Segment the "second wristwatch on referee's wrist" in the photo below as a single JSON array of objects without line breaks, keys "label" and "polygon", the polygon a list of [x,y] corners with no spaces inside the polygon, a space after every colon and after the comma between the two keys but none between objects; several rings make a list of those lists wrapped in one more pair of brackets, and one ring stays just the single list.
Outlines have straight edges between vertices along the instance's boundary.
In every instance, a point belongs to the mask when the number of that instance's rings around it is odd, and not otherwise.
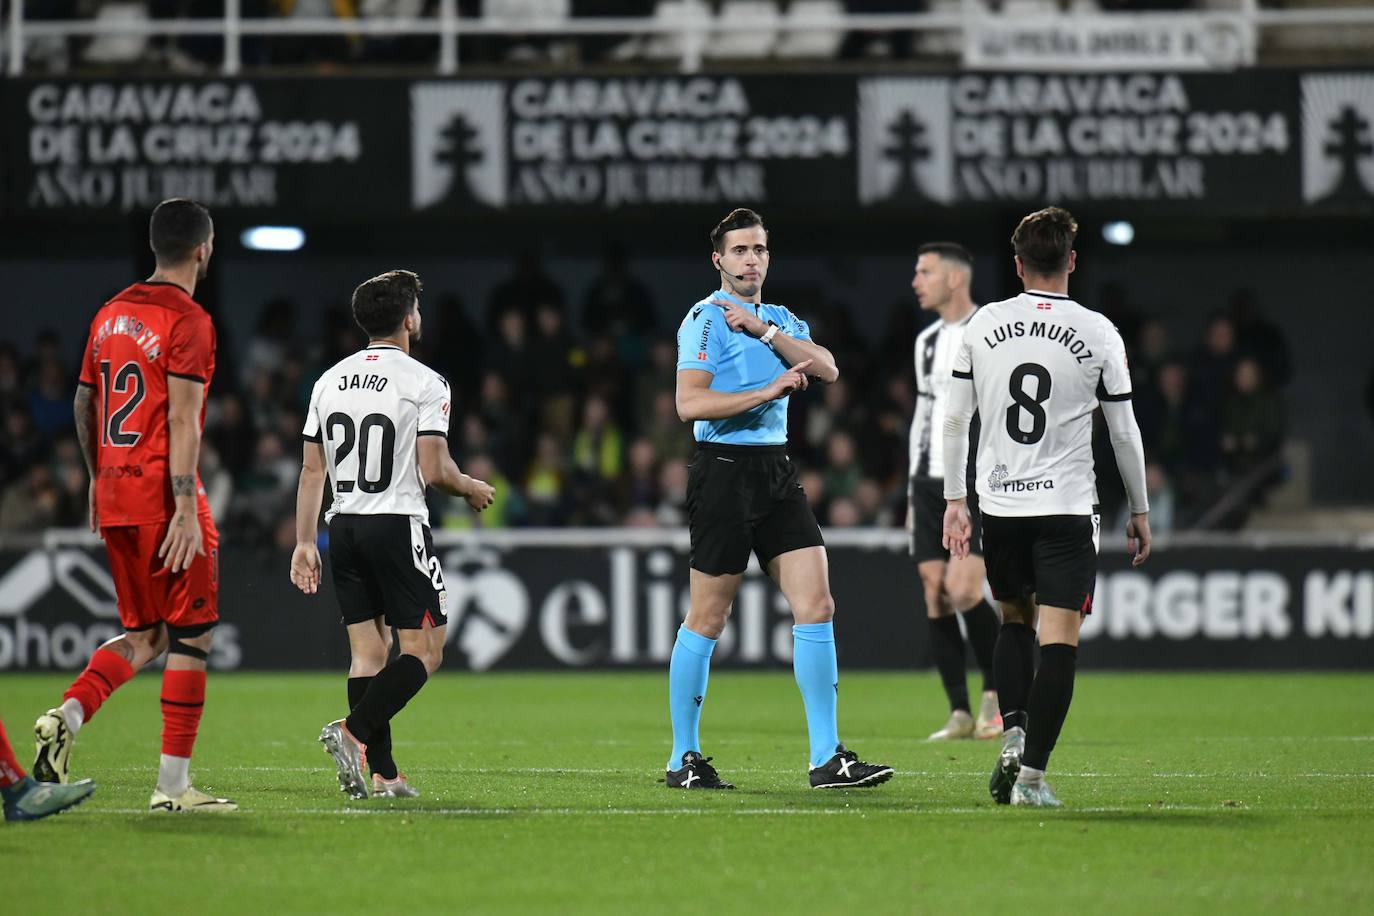
[{"label": "second wristwatch on referee's wrist", "polygon": [[772,340],[779,330],[779,326],[769,320],[767,331],[759,338],[762,343],[772,347]]}]

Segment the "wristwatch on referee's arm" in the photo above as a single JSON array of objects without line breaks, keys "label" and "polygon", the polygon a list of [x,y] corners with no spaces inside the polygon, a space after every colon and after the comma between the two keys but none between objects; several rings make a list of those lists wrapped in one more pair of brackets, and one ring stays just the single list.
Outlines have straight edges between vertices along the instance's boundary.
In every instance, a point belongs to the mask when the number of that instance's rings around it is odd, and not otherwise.
[{"label": "wristwatch on referee's arm", "polygon": [[779,326],[772,321],[768,321],[768,330],[759,338],[761,342],[772,348],[772,340],[779,330]]}]

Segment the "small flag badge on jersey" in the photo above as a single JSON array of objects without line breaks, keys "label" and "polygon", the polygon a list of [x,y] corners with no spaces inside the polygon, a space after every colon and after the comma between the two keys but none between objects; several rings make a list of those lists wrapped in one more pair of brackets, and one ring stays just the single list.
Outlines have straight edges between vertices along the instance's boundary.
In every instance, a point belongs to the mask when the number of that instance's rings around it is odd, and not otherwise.
[{"label": "small flag badge on jersey", "polygon": [[1045,302],[1041,302],[1036,304],[1037,310],[1051,310],[1052,308],[1051,303]]},{"label": "small flag badge on jersey", "polygon": [[365,361],[377,361],[380,357],[376,354],[370,354],[365,357]]},{"label": "small flag badge on jersey", "polygon": [[704,351],[699,351],[696,358],[700,361],[708,361],[708,354]]}]

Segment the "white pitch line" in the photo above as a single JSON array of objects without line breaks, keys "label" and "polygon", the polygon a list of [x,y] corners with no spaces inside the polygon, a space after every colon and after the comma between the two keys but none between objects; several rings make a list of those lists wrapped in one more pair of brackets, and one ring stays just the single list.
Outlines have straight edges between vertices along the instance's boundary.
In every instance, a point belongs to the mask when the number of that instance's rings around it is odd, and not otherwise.
[{"label": "white pitch line", "polygon": [[[1240,771],[1207,773],[1189,772],[1114,773],[1050,771],[1054,778],[1134,779],[1146,777],[1172,779],[1306,779],[1353,779],[1374,778],[1374,772],[1339,773],[1321,772],[1286,773],[1244,772]],[[650,775],[653,771],[647,768],[478,767],[445,767],[442,772],[457,774],[506,775]],[[243,766],[229,765],[198,768],[197,774],[247,772],[280,773],[334,773],[332,766]],[[895,775],[899,777],[928,778],[963,778],[986,777],[988,771],[909,771],[898,769]],[[797,771],[772,768],[730,768],[728,774],[795,776]],[[124,766],[114,772],[141,773],[150,771],[150,767]]]},{"label": "white pitch line", "polygon": [[[708,808],[608,808],[604,809],[546,808],[482,808],[472,807],[426,808],[398,806],[385,808],[297,809],[260,812],[271,816],[294,815],[329,817],[367,816],[514,817],[597,817],[754,816],[809,816],[950,815],[988,814],[1003,816],[1003,806],[955,807],[849,808]],[[1061,814],[1163,814],[1173,812],[1263,811],[1267,812],[1330,811],[1330,807],[1314,805],[1306,806],[1164,804],[1166,805],[1065,807]],[[82,818],[150,814],[146,808],[122,808],[102,809],[85,807],[66,816]],[[1044,812],[1041,816],[1055,816],[1054,812]],[[250,809],[241,809],[247,814],[255,813]]]}]

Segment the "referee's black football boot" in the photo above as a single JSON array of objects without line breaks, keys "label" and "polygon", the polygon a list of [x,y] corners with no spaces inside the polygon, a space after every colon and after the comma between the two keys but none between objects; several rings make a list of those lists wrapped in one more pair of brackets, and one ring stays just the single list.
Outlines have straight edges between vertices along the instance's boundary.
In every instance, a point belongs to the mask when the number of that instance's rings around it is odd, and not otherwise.
[{"label": "referee's black football boot", "polygon": [[1019,728],[1005,732],[1003,746],[991,775],[989,786],[990,794],[997,804],[1006,805],[1011,803],[1012,790],[1016,783],[1020,769],[1025,739],[1023,731]]},{"label": "referee's black football boot", "polygon": [[734,785],[722,780],[716,770],[709,763],[714,758],[704,757],[696,751],[688,751],[682,755],[683,768],[666,772],[665,782],[668,788],[701,789],[735,789]]},{"label": "referee's black football boot", "polygon": [[837,753],[824,764],[809,769],[810,786],[814,789],[854,788],[876,786],[892,778],[894,771],[890,766],[870,764],[860,761],[857,755],[840,744],[837,748]]}]

